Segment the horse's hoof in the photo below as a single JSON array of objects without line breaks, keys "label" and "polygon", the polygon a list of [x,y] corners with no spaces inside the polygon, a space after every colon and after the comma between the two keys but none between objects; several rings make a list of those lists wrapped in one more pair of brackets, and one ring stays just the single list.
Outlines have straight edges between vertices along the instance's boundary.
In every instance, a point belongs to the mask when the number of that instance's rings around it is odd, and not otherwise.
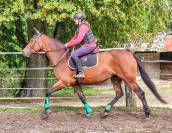
[{"label": "horse's hoof", "polygon": [[45,114],[49,115],[53,112],[49,109],[45,111]]},{"label": "horse's hoof", "polygon": [[92,113],[86,113],[85,116],[88,117],[92,116]]},{"label": "horse's hoof", "polygon": [[48,110],[46,110],[43,114],[42,112],[41,116],[43,120],[47,120],[52,112],[49,108]]},{"label": "horse's hoof", "polygon": [[41,113],[41,117],[43,120],[47,120],[49,116],[50,115],[48,115],[45,113]]},{"label": "horse's hoof", "polygon": [[145,119],[151,118],[150,117],[150,112],[146,112],[145,115]]},{"label": "horse's hoof", "polygon": [[103,120],[104,119],[108,117],[109,116],[109,112],[104,111],[100,116]]},{"label": "horse's hoof", "polygon": [[150,117],[150,115],[145,115],[145,119],[149,119]]}]

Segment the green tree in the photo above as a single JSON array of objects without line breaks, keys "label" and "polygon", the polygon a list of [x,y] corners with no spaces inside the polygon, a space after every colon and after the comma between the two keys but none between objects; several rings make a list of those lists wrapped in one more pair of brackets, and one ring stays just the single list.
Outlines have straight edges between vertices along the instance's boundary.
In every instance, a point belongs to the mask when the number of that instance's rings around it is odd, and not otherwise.
[{"label": "green tree", "polygon": [[[64,42],[70,39],[74,33],[75,27],[71,19],[74,13],[78,11],[82,11],[86,14],[87,18],[91,25],[94,33],[98,39],[100,48],[112,47],[116,47],[118,44],[125,43],[132,41],[129,35],[139,35],[144,37],[149,40],[150,38],[147,37],[149,33],[155,33],[165,31],[167,23],[171,18],[170,14],[171,12],[170,6],[172,1],[168,0],[31,0],[1,0],[0,3],[0,51],[21,51],[26,45],[28,41],[33,35],[32,31],[33,27],[35,27],[44,33],[57,38]],[[33,55],[30,59],[26,60],[26,67],[46,66],[47,62],[44,57],[40,57],[40,55]],[[23,80],[23,87],[46,87],[46,80]],[[17,57],[11,56],[13,57],[7,57],[7,64],[13,66],[22,66],[24,61],[23,58]],[[34,73],[26,71],[25,73],[25,77],[42,78],[47,77],[47,71],[36,72]],[[25,91],[26,93],[21,94],[29,96],[34,95],[40,95],[44,92],[32,91]],[[5,61],[3,59],[1,57],[1,62]]]}]

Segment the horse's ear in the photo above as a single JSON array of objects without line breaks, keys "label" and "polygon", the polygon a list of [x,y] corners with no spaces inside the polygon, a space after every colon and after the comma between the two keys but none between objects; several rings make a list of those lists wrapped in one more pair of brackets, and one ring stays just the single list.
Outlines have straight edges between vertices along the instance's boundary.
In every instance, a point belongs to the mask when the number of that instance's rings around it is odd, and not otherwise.
[{"label": "horse's ear", "polygon": [[34,35],[39,36],[41,33],[35,28],[32,30],[34,31]]}]

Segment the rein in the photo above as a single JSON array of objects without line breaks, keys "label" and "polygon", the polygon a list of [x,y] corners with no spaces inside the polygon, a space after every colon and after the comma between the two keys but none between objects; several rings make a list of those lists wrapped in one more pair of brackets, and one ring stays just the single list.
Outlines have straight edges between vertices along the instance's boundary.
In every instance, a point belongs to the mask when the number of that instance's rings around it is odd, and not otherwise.
[{"label": "rein", "polygon": [[64,57],[69,51],[69,50],[68,48],[65,52],[60,58],[57,63],[53,65],[53,67],[57,66]]},{"label": "rein", "polygon": [[[59,60],[58,59],[57,63],[53,64],[52,66],[54,67],[60,63],[60,62],[69,51],[69,49],[65,50],[65,51],[61,56]],[[36,42],[35,42],[32,47],[28,47],[30,46],[27,47],[30,51],[31,54],[35,54],[40,53],[36,51],[32,48],[35,44],[36,45]],[[63,49],[66,49],[66,47],[62,48],[59,48],[51,50],[44,50],[45,53],[47,53],[55,51],[59,51]],[[40,48],[41,46],[38,41],[37,45],[38,44]],[[37,39],[39,39],[39,38],[41,35],[40,36],[39,35]],[[32,53],[32,51],[33,51],[33,52]],[[37,40],[36,40],[36,41],[37,41]]]},{"label": "rein", "polygon": [[[27,48],[31,51],[29,52],[33,54],[35,53],[39,53],[37,52],[32,48],[35,44],[36,46],[36,42],[35,41],[32,47],[31,47],[27,46]],[[65,48],[60,48],[52,50],[46,50],[43,52],[47,53],[49,52],[58,51],[66,48],[64,47]],[[40,35],[36,37],[36,41],[38,41],[38,40],[41,36],[43,34],[40,34]],[[38,42],[39,47],[41,47],[39,43]],[[35,52],[30,52],[33,51]]]},{"label": "rein", "polygon": [[[69,51],[69,49],[67,49],[60,58],[57,63],[52,65],[54,67],[60,63],[60,62]],[[56,51],[58,51],[66,48],[62,48],[53,50],[43,51],[46,53]],[[39,54],[39,52],[30,52],[33,54]],[[34,50],[32,48],[28,47],[29,49]]]},{"label": "rein", "polygon": [[[43,51],[46,53],[55,51],[59,51],[63,49],[67,49],[65,48],[60,48],[58,49],[51,50]],[[30,53],[35,54],[39,53],[40,52],[36,52],[35,51],[34,49],[33,49],[29,47],[26,47],[31,50],[31,51],[30,51]],[[34,52],[31,52],[32,51],[34,51]]]},{"label": "rein", "polygon": [[58,49],[51,50],[43,51],[46,53],[55,51],[59,51],[63,49],[67,49],[65,48],[60,48]]}]

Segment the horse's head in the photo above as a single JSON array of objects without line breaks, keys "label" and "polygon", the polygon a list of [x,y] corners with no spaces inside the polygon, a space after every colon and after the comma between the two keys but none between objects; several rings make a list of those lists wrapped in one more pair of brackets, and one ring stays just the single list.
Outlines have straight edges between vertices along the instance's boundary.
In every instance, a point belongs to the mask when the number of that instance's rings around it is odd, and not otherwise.
[{"label": "horse's head", "polygon": [[29,42],[23,50],[23,55],[27,57],[28,57],[32,54],[37,52],[41,50],[41,43],[43,42],[39,42],[42,40],[40,39],[42,34],[36,29],[34,29],[35,33]]}]

